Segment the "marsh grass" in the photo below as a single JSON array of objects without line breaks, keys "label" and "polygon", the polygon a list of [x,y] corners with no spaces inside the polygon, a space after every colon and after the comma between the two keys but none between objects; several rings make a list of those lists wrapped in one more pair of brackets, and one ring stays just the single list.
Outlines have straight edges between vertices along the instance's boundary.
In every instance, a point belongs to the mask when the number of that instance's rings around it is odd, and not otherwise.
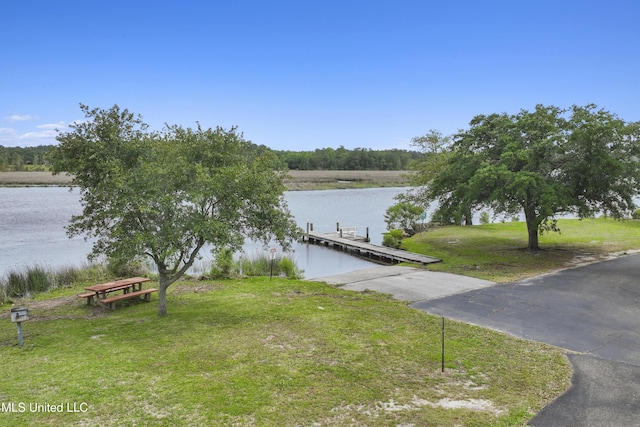
[{"label": "marsh grass", "polygon": [[[407,171],[371,171],[363,170],[355,171],[349,170],[345,171],[335,170],[291,170],[288,178],[284,181],[288,190],[311,190],[357,188],[385,187],[408,186],[409,182],[406,176]],[[54,175],[50,172],[0,172],[0,186],[65,186],[71,184],[72,177],[66,174]]]},{"label": "marsh grass", "polygon": [[[85,413],[0,413],[0,424],[16,426],[44,425],[247,426],[423,425],[502,426],[521,425],[570,385],[570,367],[563,353],[551,347],[453,321],[447,321],[445,372],[440,372],[441,319],[410,308],[381,294],[344,291],[321,283],[275,279],[254,278],[242,280],[182,281],[169,291],[168,317],[157,318],[154,301],[107,312],[97,311],[71,296],[31,304],[31,320],[24,324],[25,346],[17,348],[15,330],[1,313],[0,356],[3,377],[0,402],[87,403]],[[446,408],[453,401],[460,408]]]},{"label": "marsh grass", "polygon": [[289,257],[280,255],[276,256],[274,260],[271,260],[268,255],[262,254],[257,254],[251,257],[244,256],[239,259],[238,264],[238,269],[240,274],[248,276],[283,276],[292,279],[298,279],[302,277],[303,271],[298,268],[293,260]]},{"label": "marsh grass", "polygon": [[353,170],[293,170],[289,172],[290,177],[284,181],[288,190],[317,190],[338,189],[388,187],[395,187],[408,186],[409,182],[406,171],[373,171],[361,170],[357,171]]},{"label": "marsh grass", "polygon": [[272,260],[263,251],[259,251],[250,256],[243,253],[239,258],[235,259],[232,252],[224,249],[215,253],[209,269],[211,278],[231,278],[265,276],[279,276],[286,277],[290,279],[302,279],[304,271],[298,268],[294,260],[285,255],[278,255]]},{"label": "marsh grass", "polygon": [[526,224],[522,222],[515,222],[488,224],[473,226],[454,226],[438,227],[404,240],[401,248],[411,251],[441,258],[444,262],[430,265],[430,269],[466,275],[499,282],[509,282],[576,265],[586,262],[606,259],[614,254],[640,249],[640,221],[632,220],[616,220],[605,218],[579,220],[562,219],[557,222],[562,233],[546,233],[539,238],[541,251],[528,251]]},{"label": "marsh grass", "polygon": [[16,298],[33,297],[41,293],[45,293],[66,287],[71,287],[77,283],[90,283],[94,284],[105,279],[114,277],[107,267],[99,264],[87,264],[83,266],[64,266],[57,268],[52,268],[36,264],[36,265],[26,267],[19,269],[10,270],[4,277],[0,277],[0,305],[10,303]]},{"label": "marsh grass", "polygon": [[19,271],[14,270],[9,272],[4,280],[0,280],[0,287],[2,290],[3,298],[7,298],[26,297],[38,292],[42,292],[55,287],[55,279],[53,275],[43,267],[39,265],[35,265]]}]

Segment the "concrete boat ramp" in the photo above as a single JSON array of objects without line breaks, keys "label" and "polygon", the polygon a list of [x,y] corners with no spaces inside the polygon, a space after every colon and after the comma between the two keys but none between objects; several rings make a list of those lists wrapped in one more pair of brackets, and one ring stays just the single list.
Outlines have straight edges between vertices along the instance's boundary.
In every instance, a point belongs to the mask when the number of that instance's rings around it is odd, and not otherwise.
[{"label": "concrete boat ramp", "polygon": [[314,278],[309,280],[336,285],[344,289],[358,291],[369,290],[392,295],[397,299],[412,302],[436,299],[476,289],[493,286],[495,282],[447,273],[426,270],[418,268],[397,266],[380,266],[336,275]]}]

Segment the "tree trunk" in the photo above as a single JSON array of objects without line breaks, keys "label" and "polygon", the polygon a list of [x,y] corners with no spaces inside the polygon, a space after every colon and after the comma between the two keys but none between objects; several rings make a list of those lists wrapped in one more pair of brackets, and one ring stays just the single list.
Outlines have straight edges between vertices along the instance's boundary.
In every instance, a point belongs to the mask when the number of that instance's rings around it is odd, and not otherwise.
[{"label": "tree trunk", "polygon": [[539,235],[538,230],[538,226],[535,224],[530,224],[527,220],[528,238],[528,249],[531,251],[536,251],[540,249],[539,247],[538,236]]},{"label": "tree trunk", "polygon": [[464,210],[463,217],[464,215],[465,226],[471,226],[473,225],[472,214],[471,210],[469,207],[465,207]]},{"label": "tree trunk", "polygon": [[525,217],[527,226],[528,236],[528,249],[531,251],[535,251],[539,250],[538,233],[539,220],[536,216],[534,209],[525,209]]},{"label": "tree trunk", "polygon": [[167,305],[166,292],[169,285],[168,276],[163,272],[159,272],[159,279],[158,302],[158,315],[162,317],[167,315]]},{"label": "tree trunk", "polygon": [[159,261],[159,257],[153,257],[156,262],[156,266],[159,274],[158,309],[158,315],[162,317],[167,315],[167,302],[166,293],[169,286],[185,274],[184,273],[193,265],[193,263],[199,251],[205,243],[205,239],[201,237],[198,241],[198,243],[191,253],[187,262],[185,262],[181,269],[176,272],[177,267],[173,269],[168,269],[164,261],[165,260]]}]

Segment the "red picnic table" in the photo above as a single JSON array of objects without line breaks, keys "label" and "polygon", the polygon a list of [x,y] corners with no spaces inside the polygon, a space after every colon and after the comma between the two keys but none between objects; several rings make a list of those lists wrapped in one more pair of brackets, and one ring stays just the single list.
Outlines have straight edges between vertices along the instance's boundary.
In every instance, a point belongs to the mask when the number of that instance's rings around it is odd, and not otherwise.
[{"label": "red picnic table", "polygon": [[[91,304],[94,297],[100,303],[112,308],[114,303],[121,300],[132,298],[140,296],[144,296],[145,300],[149,301],[151,292],[157,292],[157,289],[148,289],[142,290],[142,283],[150,281],[150,278],[138,277],[118,280],[111,282],[89,286],[85,288],[88,292],[77,296],[81,298],[87,298],[87,303]],[[108,296],[111,292],[123,291],[122,295],[112,296]]]}]

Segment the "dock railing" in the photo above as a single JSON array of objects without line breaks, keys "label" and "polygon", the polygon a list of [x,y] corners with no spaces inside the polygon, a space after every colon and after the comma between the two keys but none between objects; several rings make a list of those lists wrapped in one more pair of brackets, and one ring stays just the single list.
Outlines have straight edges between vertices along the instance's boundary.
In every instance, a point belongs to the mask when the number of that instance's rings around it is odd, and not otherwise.
[{"label": "dock railing", "polygon": [[340,237],[353,238],[357,237],[357,232],[356,227],[343,227],[339,229]]}]

